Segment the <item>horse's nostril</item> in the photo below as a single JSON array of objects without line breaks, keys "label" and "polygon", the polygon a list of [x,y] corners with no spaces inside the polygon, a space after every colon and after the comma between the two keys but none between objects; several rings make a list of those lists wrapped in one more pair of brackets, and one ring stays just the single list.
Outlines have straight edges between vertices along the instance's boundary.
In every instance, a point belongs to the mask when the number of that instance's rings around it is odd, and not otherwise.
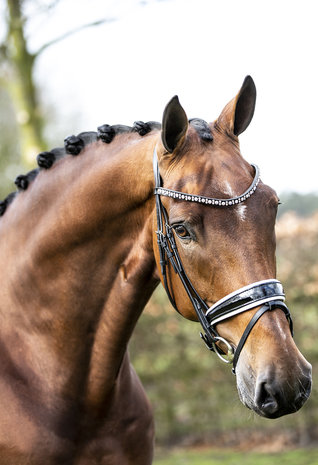
[{"label": "horse's nostril", "polygon": [[267,416],[271,416],[277,412],[279,408],[279,404],[272,386],[266,382],[261,382],[257,387],[257,389],[255,401],[256,405],[263,415]]}]

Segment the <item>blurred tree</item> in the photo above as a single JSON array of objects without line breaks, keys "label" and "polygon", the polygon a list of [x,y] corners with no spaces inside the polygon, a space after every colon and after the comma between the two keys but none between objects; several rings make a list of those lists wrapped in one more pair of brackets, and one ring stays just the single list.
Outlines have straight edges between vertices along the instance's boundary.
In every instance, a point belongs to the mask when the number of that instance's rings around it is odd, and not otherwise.
[{"label": "blurred tree", "polygon": [[5,41],[1,46],[2,57],[6,60],[7,79],[3,80],[9,91],[16,108],[17,120],[21,129],[21,148],[24,160],[28,161],[31,154],[44,150],[46,146],[43,134],[43,129],[44,123],[41,112],[36,86],[34,82],[34,65],[37,54],[31,54],[28,49],[25,32],[26,19],[22,12],[23,0],[7,0],[7,35]]},{"label": "blurred tree", "polygon": [[[39,89],[34,77],[36,61],[49,47],[84,29],[111,22],[117,19],[109,16],[68,30],[61,35],[39,46],[37,50],[31,51],[30,43],[32,36],[27,33],[29,24],[37,15],[49,14],[59,4],[61,0],[5,0],[5,7],[0,6],[3,11],[5,19],[4,24],[5,33],[0,46],[0,86],[5,87],[13,102],[20,131],[20,147],[22,159],[25,164],[30,165],[34,160],[34,154],[47,149],[47,143],[44,133],[44,127],[46,123],[39,93]],[[146,6],[149,2],[134,0],[135,5]],[[118,6],[123,2],[116,2]]]},{"label": "blurred tree", "polygon": [[[42,112],[38,89],[34,77],[34,73],[35,63],[37,59],[47,48],[73,34],[85,28],[99,25],[114,20],[111,18],[106,18],[87,24],[81,26],[75,29],[71,30],[47,43],[43,44],[37,51],[31,53],[28,44],[26,32],[26,28],[28,20],[24,12],[28,0],[7,0],[6,7],[6,36],[2,44],[0,44],[0,52],[1,64],[0,71],[1,75],[0,80],[0,85],[5,86],[10,94],[16,110],[17,119],[21,132],[21,149],[22,157],[25,163],[29,164],[33,158],[35,153],[45,150],[47,146],[44,134],[44,127],[45,123]],[[58,2],[56,0],[49,3],[41,2],[48,10],[56,6]]]},{"label": "blurred tree", "polygon": [[0,201],[11,190],[13,185],[12,180],[19,172],[23,171],[20,161],[20,143],[17,124],[15,117],[15,112],[8,92],[0,85],[0,132],[1,136],[0,151]]},{"label": "blurred tree", "polygon": [[280,197],[282,203],[278,211],[278,218],[282,217],[286,212],[291,211],[295,212],[299,217],[307,217],[311,215],[318,210],[318,193],[314,193],[303,194],[295,192],[289,192],[283,193]]}]

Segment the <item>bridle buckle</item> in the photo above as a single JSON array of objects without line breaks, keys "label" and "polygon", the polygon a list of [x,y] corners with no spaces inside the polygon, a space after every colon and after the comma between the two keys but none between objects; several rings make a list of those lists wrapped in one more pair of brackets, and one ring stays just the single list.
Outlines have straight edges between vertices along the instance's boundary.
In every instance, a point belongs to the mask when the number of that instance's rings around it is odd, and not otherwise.
[{"label": "bridle buckle", "polygon": [[[207,348],[211,351],[215,352],[220,359],[224,362],[228,364],[232,363],[234,358],[234,350],[230,343],[223,338],[219,336],[215,336],[210,338],[207,335],[200,332],[200,336],[202,339]],[[226,345],[227,349],[227,353],[225,354],[216,344],[217,342],[221,342]]]},{"label": "bridle buckle", "polygon": [[[219,336],[215,336],[214,339],[213,345],[214,351],[216,354],[224,363],[229,364],[233,363],[234,355],[234,349],[229,342],[225,339]],[[222,342],[227,348],[227,353],[225,354],[216,344],[216,342]]]}]

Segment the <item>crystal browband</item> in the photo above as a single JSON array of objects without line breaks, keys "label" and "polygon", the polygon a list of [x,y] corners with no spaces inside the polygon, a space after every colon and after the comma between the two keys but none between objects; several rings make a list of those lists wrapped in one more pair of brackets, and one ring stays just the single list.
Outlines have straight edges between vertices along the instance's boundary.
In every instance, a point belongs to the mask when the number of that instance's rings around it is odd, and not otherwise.
[{"label": "crystal browband", "polygon": [[220,199],[208,197],[200,195],[195,195],[161,187],[155,187],[155,193],[160,195],[165,196],[184,201],[188,201],[193,202],[216,206],[231,206],[239,204],[243,202],[249,198],[255,191],[260,179],[259,173],[259,169],[256,164],[252,164],[255,171],[254,179],[250,187],[242,195],[235,197],[227,199]]}]

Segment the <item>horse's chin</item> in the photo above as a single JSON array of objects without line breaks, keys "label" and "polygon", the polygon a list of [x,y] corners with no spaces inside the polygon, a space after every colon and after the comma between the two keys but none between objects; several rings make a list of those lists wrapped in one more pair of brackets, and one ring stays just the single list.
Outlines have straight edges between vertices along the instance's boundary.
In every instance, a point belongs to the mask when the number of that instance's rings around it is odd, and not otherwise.
[{"label": "horse's chin", "polygon": [[251,381],[250,383],[246,383],[242,378],[240,375],[239,371],[237,369],[236,375],[237,385],[237,389],[240,401],[241,401],[244,406],[253,411],[259,414],[261,414],[257,411],[256,406],[254,401],[253,384],[253,379],[254,377],[251,373]]}]

